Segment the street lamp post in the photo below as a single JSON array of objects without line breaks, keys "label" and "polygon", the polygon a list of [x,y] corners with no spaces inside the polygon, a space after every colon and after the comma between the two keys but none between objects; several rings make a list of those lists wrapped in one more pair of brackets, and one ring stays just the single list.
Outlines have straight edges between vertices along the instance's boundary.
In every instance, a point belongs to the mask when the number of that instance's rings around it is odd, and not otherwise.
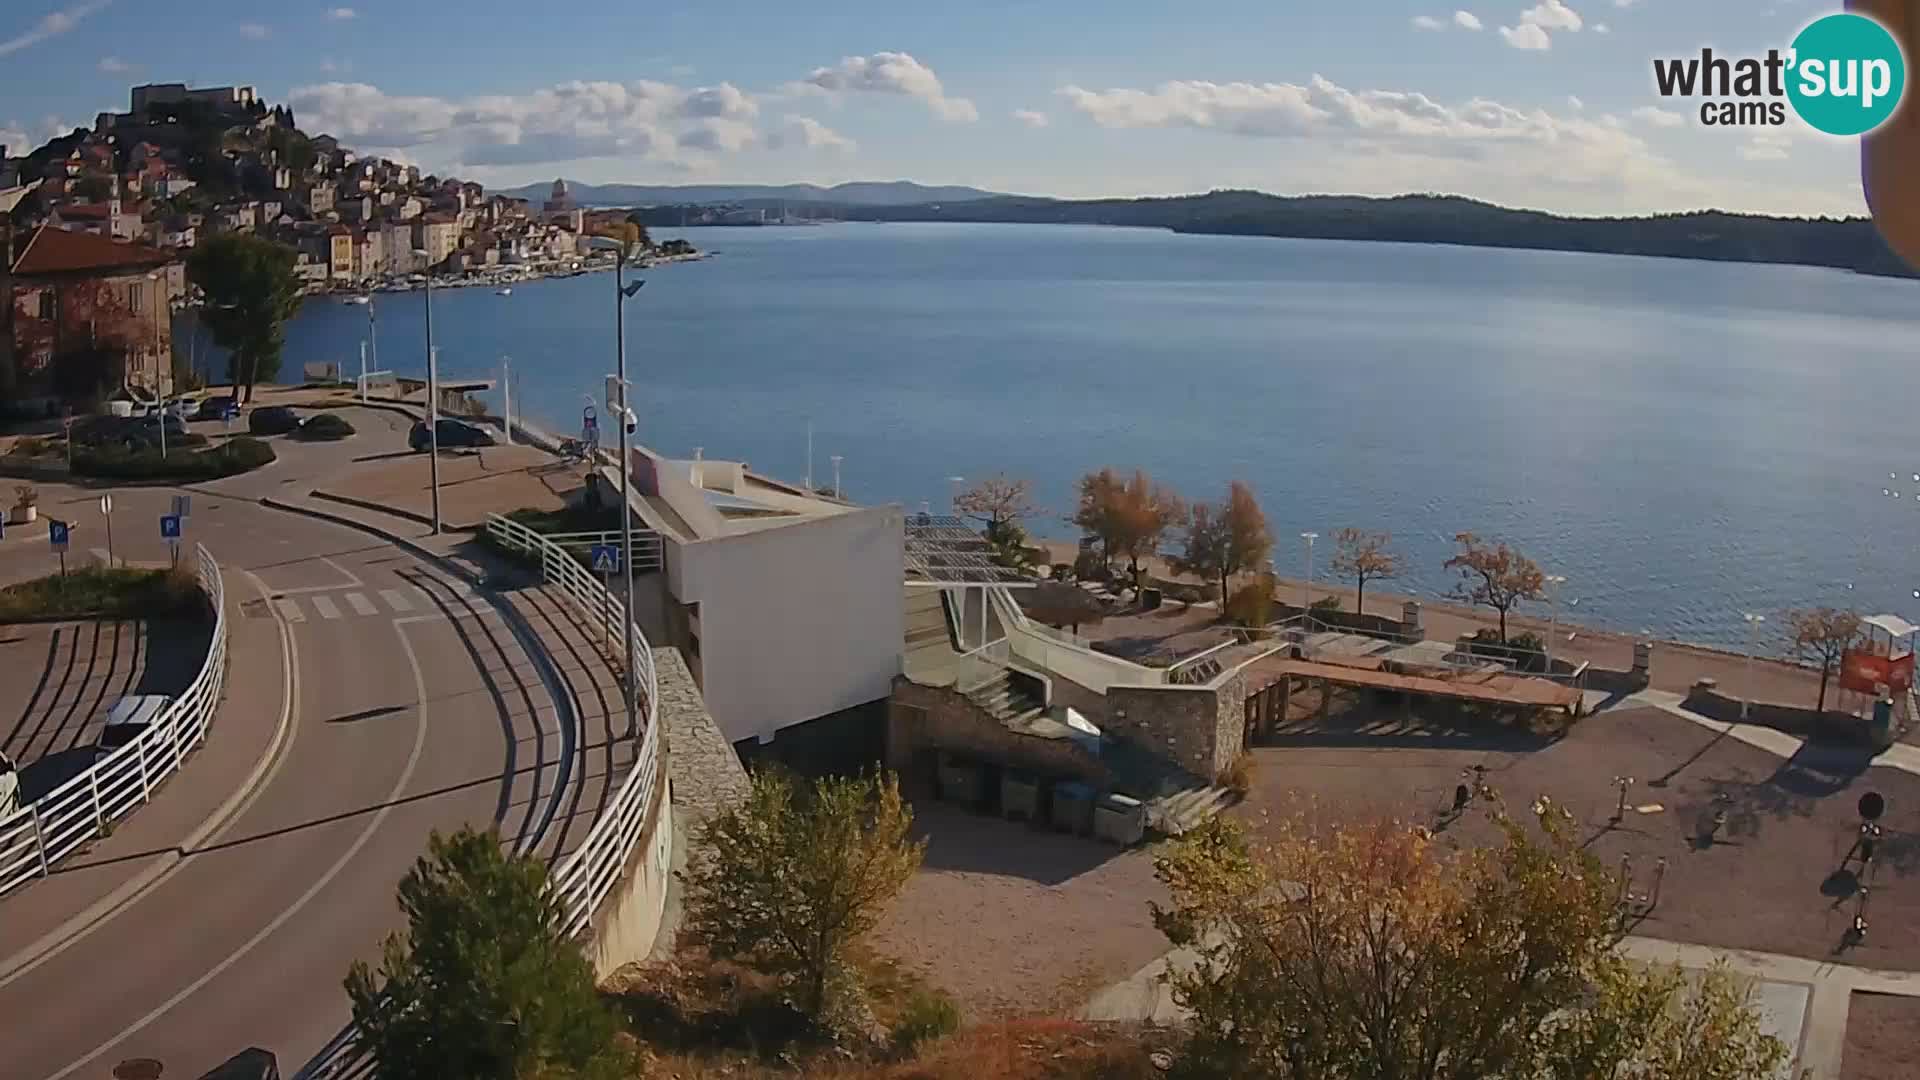
[{"label": "street lamp post", "polygon": [[961,486],[965,481],[965,477],[956,475],[947,477],[950,487],[950,506],[953,516],[959,516],[958,499],[961,493]]},{"label": "street lamp post", "polygon": [[[438,454],[437,349],[434,345],[431,296],[433,292],[431,266],[429,261],[425,292],[425,325],[427,352],[428,382],[427,386],[432,532],[437,536],[442,530],[438,468]],[[430,253],[422,249],[414,249],[412,253],[416,259],[431,260]]]},{"label": "street lamp post", "polygon": [[1319,535],[1317,532],[1307,531],[1300,534],[1306,545],[1306,578],[1303,584],[1303,593],[1302,608],[1303,614],[1311,608],[1311,591],[1313,576],[1313,546]]},{"label": "street lamp post", "polygon": [[[625,240],[596,236],[588,241],[593,248],[616,251],[616,338],[617,366],[615,381],[618,390],[617,417],[620,433],[621,531],[623,586],[626,615],[622,629],[623,647],[622,667],[625,672],[623,695],[626,718],[625,737],[632,738],[637,735],[633,631],[633,574],[630,475],[630,436],[633,422],[627,373],[624,326],[624,303],[644,286],[645,280],[626,285],[623,272],[631,251]],[[609,401],[609,407],[614,408],[616,403]]]},{"label": "street lamp post", "polygon": [[1747,685],[1743,694],[1741,716],[1743,722],[1748,719],[1753,693],[1753,662],[1759,626],[1766,620],[1764,615],[1753,613],[1742,613],[1749,627],[1747,655],[1745,668]]},{"label": "street lamp post", "polygon": [[1567,577],[1560,575],[1548,575],[1543,579],[1547,589],[1550,612],[1549,632],[1544,653],[1547,674],[1552,675],[1552,654],[1557,632],[1557,595],[1558,587],[1566,583]]}]

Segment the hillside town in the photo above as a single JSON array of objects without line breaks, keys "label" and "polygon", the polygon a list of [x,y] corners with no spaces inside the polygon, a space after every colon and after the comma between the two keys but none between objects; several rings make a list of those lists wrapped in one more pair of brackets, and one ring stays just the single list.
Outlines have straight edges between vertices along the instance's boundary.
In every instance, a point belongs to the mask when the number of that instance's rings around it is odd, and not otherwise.
[{"label": "hillside town", "polygon": [[[126,113],[102,112],[91,129],[78,129],[31,151],[0,145],[0,294],[0,397],[20,401],[57,394],[53,357],[98,340],[107,324],[115,326],[116,385],[132,384],[165,396],[173,386],[172,315],[190,304],[184,257],[205,238],[224,231],[262,235],[295,251],[295,271],[309,294],[410,288],[426,283],[504,285],[524,278],[585,271],[592,263],[586,237],[626,217],[621,211],[587,211],[556,181],[545,203],[488,194],[478,183],[423,173],[418,166],[355,153],[330,134],[305,135],[286,107],[266,105],[249,86],[192,88],[180,82],[133,86]],[[680,241],[659,253],[684,254],[692,250]]]}]

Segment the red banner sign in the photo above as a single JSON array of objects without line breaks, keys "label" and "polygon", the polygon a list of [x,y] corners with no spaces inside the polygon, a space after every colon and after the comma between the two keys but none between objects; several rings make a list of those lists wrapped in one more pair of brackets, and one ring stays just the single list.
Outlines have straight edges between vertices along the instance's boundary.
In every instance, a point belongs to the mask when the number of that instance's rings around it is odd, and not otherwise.
[{"label": "red banner sign", "polygon": [[1871,651],[1849,650],[1843,656],[1839,682],[1843,688],[1863,693],[1875,693],[1878,687],[1885,686],[1890,693],[1903,693],[1912,685],[1915,667],[1914,654],[1909,653],[1894,659]]}]

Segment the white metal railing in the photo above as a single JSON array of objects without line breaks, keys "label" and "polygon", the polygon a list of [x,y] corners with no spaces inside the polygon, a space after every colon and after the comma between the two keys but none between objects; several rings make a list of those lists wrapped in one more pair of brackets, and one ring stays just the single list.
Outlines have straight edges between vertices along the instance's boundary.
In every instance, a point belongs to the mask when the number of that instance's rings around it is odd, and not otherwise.
[{"label": "white metal railing", "polygon": [[[663,569],[663,540],[657,532],[636,530],[632,541],[634,569],[638,572]],[[607,531],[542,534],[548,542],[578,554],[585,553],[594,545],[619,544],[621,535],[618,530]]]},{"label": "white metal railing", "polygon": [[[633,649],[626,669],[635,676],[635,691],[640,697],[642,732],[637,760],[578,848],[564,858],[550,876],[549,886],[565,911],[565,931],[575,935],[585,929],[597,907],[620,878],[652,812],[658,766],[657,683],[651,648],[639,626],[632,626]],[[563,589],[589,621],[599,626],[608,643],[617,640],[626,609],[573,554],[542,534],[494,513],[487,518],[487,532],[503,546],[539,556],[544,580]]]},{"label": "white metal railing", "polygon": [[222,692],[227,641],[224,589],[220,569],[203,546],[196,545],[199,581],[214,611],[214,629],[206,661],[185,691],[168,705],[138,736],[0,822],[0,895],[34,878],[44,876],[67,855],[107,833],[114,822],[150,799],[153,791],[203,741]]}]

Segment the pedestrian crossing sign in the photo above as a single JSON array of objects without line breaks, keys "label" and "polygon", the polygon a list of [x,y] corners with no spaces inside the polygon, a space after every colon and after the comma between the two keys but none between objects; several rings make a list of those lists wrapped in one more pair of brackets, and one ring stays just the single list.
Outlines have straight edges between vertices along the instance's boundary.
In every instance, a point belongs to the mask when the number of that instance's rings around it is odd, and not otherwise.
[{"label": "pedestrian crossing sign", "polygon": [[620,549],[612,544],[594,544],[591,550],[590,564],[594,572],[607,573],[617,572],[620,568]]}]

